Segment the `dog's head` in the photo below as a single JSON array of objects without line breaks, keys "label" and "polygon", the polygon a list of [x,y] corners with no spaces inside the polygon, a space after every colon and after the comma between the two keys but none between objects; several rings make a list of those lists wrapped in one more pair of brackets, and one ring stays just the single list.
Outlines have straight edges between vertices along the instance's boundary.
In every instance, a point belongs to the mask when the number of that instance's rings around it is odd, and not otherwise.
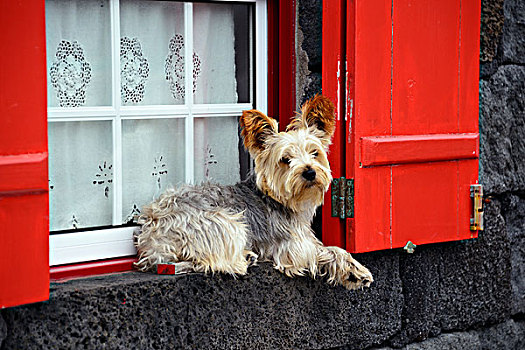
[{"label": "dog's head", "polygon": [[277,121],[256,110],[244,111],[241,120],[242,133],[244,144],[254,159],[257,185],[262,192],[296,212],[302,211],[320,205],[332,179],[327,157],[327,153],[335,127],[334,106],[329,99],[321,95],[317,95],[308,101],[302,106],[301,111],[287,127],[285,132],[278,132]]}]

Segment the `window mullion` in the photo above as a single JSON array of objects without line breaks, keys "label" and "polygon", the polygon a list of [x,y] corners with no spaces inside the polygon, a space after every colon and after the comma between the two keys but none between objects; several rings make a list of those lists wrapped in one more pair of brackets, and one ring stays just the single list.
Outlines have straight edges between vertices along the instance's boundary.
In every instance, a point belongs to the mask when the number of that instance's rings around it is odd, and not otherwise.
[{"label": "window mullion", "polygon": [[184,64],[185,80],[185,103],[189,110],[189,113],[185,121],[185,177],[187,183],[194,183],[194,124],[192,107],[193,105],[193,3],[184,3],[184,56],[185,60]]},{"label": "window mullion", "polygon": [[112,38],[111,42],[112,48],[112,72],[113,82],[112,97],[113,105],[116,111],[116,115],[113,121],[113,187],[114,191],[113,202],[113,224],[118,225],[122,224],[122,191],[123,187],[122,164],[122,133],[121,106],[120,87],[121,83],[120,66],[120,15],[119,0],[111,0],[111,28]]},{"label": "window mullion", "polygon": [[267,5],[265,0],[257,0],[255,8],[255,40],[256,44],[255,51],[256,92],[255,107],[263,113],[267,114],[267,103],[268,99],[267,86],[267,63],[268,57],[267,53],[268,49],[267,44],[268,37],[267,32]]}]

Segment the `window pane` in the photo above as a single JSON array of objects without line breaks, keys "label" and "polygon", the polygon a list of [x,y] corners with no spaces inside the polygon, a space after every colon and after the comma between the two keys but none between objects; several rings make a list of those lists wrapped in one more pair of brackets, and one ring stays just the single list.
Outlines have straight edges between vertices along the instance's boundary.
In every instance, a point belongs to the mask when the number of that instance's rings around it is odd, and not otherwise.
[{"label": "window pane", "polygon": [[121,44],[120,60],[121,64],[121,96],[123,105],[184,104],[184,98],[184,14],[183,3],[166,1],[121,0],[120,4]]},{"label": "window pane", "polygon": [[49,145],[50,227],[51,231],[79,228],[112,225],[113,187],[113,180],[112,127],[110,121],[89,122],[55,122],[49,123]]},{"label": "window pane", "polygon": [[46,0],[46,34],[48,81],[48,106],[55,107],[106,106],[111,105],[112,72],[111,67],[111,37],[109,1],[55,0]]},{"label": "window pane", "polygon": [[195,183],[200,183],[206,181],[225,184],[234,184],[240,180],[239,148],[238,125],[238,117],[213,117],[211,118],[195,118],[194,130],[195,176]]},{"label": "window pane", "polygon": [[184,182],[185,153],[184,146],[184,119],[151,119],[149,120],[124,120],[122,129],[123,139],[123,223],[129,222],[141,207],[160,195],[166,188]]},{"label": "window pane", "polygon": [[195,89],[195,103],[242,103],[251,101],[250,94],[252,84],[251,73],[251,47],[250,43],[251,33],[250,17],[252,6],[244,4],[213,4],[195,3],[193,9],[194,50],[195,54],[194,61],[198,65],[200,73],[196,78]]}]

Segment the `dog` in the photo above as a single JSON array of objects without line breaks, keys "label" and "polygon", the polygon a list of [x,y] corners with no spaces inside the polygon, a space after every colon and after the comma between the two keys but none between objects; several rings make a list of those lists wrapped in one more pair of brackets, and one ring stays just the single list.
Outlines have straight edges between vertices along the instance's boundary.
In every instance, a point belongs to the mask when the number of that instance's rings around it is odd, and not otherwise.
[{"label": "dog", "polygon": [[277,121],[256,110],[243,111],[240,121],[243,142],[254,161],[254,173],[246,180],[231,186],[225,186],[207,183],[199,186],[186,185],[168,190],[152,203],[144,207],[138,222],[142,225],[134,240],[138,253],[137,269],[141,271],[153,271],[158,263],[175,263],[176,274],[192,272],[213,273],[217,272],[244,276],[250,267],[261,261],[269,261],[279,271],[290,277],[308,275],[313,278],[325,276],[328,283],[351,289],[370,286],[374,279],[368,269],[352,258],[351,254],[340,248],[324,246],[314,235],[311,225],[317,207],[322,204],[324,195],[332,180],[327,154],[335,128],[334,106],[329,99],[321,95],[316,95],[302,106],[301,110],[282,133],[278,131]]}]

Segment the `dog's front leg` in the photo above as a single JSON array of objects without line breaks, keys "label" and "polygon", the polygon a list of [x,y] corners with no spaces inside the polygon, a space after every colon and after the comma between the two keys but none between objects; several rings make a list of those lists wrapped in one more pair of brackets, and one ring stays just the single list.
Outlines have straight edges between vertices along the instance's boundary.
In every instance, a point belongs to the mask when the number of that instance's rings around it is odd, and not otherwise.
[{"label": "dog's front leg", "polygon": [[368,269],[362,265],[351,256],[351,254],[340,248],[336,247],[327,247],[322,245],[318,247],[317,261],[320,274],[328,275],[328,283],[335,285],[339,284],[348,289],[355,289],[363,287],[369,287],[373,280],[372,275]]}]

